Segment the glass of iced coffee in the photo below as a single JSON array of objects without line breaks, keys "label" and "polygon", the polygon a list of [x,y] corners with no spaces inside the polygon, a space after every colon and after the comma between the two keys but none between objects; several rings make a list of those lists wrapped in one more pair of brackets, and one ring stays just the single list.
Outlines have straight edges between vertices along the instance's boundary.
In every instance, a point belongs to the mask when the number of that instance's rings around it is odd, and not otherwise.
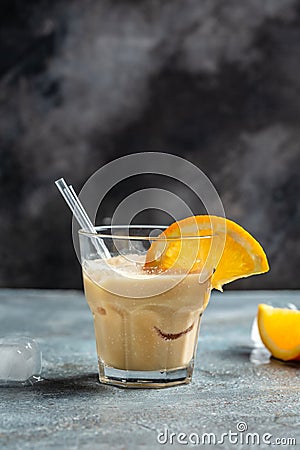
[{"label": "glass of iced coffee", "polygon": [[[97,227],[97,235],[81,230],[79,233],[85,295],[93,316],[99,367],[99,377],[101,382],[118,386],[141,388],[157,388],[189,383],[192,376],[201,318],[209,300],[211,288],[211,277],[214,267],[206,267],[206,273],[189,272],[178,267],[165,270],[151,270],[145,263],[149,249],[156,239],[161,239],[155,231],[164,227],[135,226]],[[191,248],[199,248],[207,236],[180,237],[172,239],[172,246],[181,245],[183,239],[193,239]],[[111,257],[102,257],[97,250],[97,238],[108,250]]]}]

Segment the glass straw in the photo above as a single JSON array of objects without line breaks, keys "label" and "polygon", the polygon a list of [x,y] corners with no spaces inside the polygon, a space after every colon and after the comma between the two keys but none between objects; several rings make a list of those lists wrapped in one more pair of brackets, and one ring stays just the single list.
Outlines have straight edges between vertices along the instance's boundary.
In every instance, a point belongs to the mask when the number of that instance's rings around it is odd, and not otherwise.
[{"label": "glass straw", "polygon": [[[94,234],[97,234],[97,232],[91,221],[80,200],[72,186],[68,186],[64,179],[61,178],[54,182],[74,215],[79,224],[84,231],[88,231]],[[93,243],[98,254],[103,258],[110,258],[110,253],[103,241],[100,237],[96,237],[98,238],[92,239]]]}]

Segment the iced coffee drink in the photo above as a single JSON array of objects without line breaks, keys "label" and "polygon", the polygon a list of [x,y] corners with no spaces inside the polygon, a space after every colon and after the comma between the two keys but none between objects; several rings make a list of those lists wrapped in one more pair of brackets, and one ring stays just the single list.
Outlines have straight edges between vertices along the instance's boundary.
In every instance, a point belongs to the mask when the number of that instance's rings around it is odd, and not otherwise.
[{"label": "iced coffee drink", "polygon": [[[100,378],[101,382],[129,387],[163,387],[186,383],[191,380],[201,318],[209,300],[211,288],[222,290],[223,285],[240,278],[269,271],[267,258],[260,244],[244,229],[230,220],[220,217],[203,215],[188,218],[170,225],[156,237],[152,237],[154,227],[139,226],[99,228],[97,235],[79,231],[85,293],[94,319]],[[97,249],[100,245],[107,250],[105,257],[100,257]],[[98,246],[96,239],[102,240]]]},{"label": "iced coffee drink", "polygon": [[[107,259],[85,258],[82,264],[85,295],[93,316],[100,375],[100,381],[107,383],[132,387],[161,387],[190,382],[192,373],[194,357],[197,345],[201,316],[208,303],[210,294],[210,275],[200,281],[198,273],[184,273],[172,270],[160,273],[145,269],[144,265],[146,252],[137,254],[125,252]],[[81,247],[85,246],[81,241]]]},{"label": "iced coffee drink", "polygon": [[[210,291],[209,279],[203,283],[199,283],[199,276],[195,274],[190,274],[184,277],[175,273],[155,275],[143,272],[141,263],[130,262],[121,255],[106,262],[99,260],[88,263],[84,271],[84,285],[87,302],[93,314],[98,356],[99,362],[116,369],[131,371],[161,371],[178,369],[185,367],[192,361],[200,322],[200,318],[208,302]],[[170,281],[175,287],[168,288]],[[119,293],[115,292],[117,286]]]}]

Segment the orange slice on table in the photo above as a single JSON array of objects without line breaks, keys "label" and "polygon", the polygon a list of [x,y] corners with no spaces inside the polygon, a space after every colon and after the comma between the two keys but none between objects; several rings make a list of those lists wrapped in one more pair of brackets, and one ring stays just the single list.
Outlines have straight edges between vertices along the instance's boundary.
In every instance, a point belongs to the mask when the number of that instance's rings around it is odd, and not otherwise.
[{"label": "orange slice on table", "polygon": [[[222,291],[222,286],[234,280],[256,274],[267,272],[269,268],[267,258],[262,247],[249,233],[236,223],[222,217],[206,215],[199,215],[190,217],[174,223],[167,228],[151,245],[147,253],[144,268],[146,270],[154,270],[164,271],[170,269],[184,270],[190,273],[198,273],[204,268],[216,269],[212,277],[212,287]],[[197,239],[200,235],[204,239]]]},{"label": "orange slice on table", "polygon": [[277,308],[264,304],[260,304],[258,307],[258,312],[257,317],[259,333],[264,344],[274,357],[287,361],[288,360],[300,360],[300,311],[283,308]]}]

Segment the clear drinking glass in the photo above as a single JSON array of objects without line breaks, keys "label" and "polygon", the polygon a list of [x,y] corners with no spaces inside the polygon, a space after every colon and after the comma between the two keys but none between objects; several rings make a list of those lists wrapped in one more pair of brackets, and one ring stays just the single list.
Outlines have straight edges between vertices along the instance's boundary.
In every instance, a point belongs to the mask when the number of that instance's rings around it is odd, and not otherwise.
[{"label": "clear drinking glass", "polygon": [[[210,297],[212,269],[207,271],[207,276],[199,278],[199,274],[183,273],[170,270],[157,273],[144,270],[143,266],[146,253],[153,241],[158,238],[152,236],[155,229],[164,229],[160,226],[116,226],[112,227],[97,227],[97,235],[79,230],[79,235],[85,295],[93,316],[99,367],[99,382],[125,387],[158,388],[187,383],[191,381],[198,338],[201,316],[207,305]],[[110,259],[101,258],[95,244],[97,239],[103,242],[111,255]],[[193,237],[195,244],[201,245],[201,241],[205,237]]]}]

